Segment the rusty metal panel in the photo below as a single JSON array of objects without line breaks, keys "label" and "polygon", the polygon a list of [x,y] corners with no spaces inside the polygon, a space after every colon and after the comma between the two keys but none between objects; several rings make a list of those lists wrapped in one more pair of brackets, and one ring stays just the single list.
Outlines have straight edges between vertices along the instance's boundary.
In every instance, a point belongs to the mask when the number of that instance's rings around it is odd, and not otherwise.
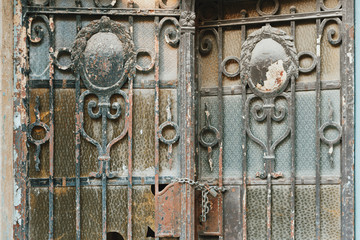
[{"label": "rusty metal panel", "polygon": [[179,213],[181,212],[181,204],[179,204],[181,200],[181,187],[180,183],[172,183],[165,187],[157,196],[158,200],[157,219],[158,223],[156,236],[161,238],[166,237],[180,237],[181,231],[180,226],[181,228],[180,220],[181,222],[181,217]]}]

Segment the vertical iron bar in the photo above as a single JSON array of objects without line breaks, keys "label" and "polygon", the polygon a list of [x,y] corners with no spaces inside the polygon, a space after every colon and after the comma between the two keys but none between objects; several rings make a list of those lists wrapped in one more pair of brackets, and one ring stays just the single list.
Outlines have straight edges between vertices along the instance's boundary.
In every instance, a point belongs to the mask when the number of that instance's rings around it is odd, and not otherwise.
[{"label": "vertical iron bar", "polygon": [[[315,85],[316,91],[316,126],[315,124],[316,131],[316,240],[320,240],[321,235],[320,231],[321,225],[321,199],[320,193],[321,195],[320,182],[320,138],[319,131],[321,124],[321,111],[320,107],[321,101],[321,90],[320,88],[321,82],[321,35],[322,35],[320,27],[321,22],[320,18],[316,20],[317,34],[317,39],[316,54],[317,58],[316,73],[316,87]],[[320,4],[319,0],[317,0],[317,11],[320,11]]]},{"label": "vertical iron bar", "polygon": [[[107,229],[107,203],[106,205],[107,199],[107,182],[106,169],[106,164],[104,160],[101,160],[101,164],[100,162],[101,167],[100,171],[102,175],[102,240],[106,240],[107,238],[107,233],[106,235]],[[102,149],[106,149],[107,143],[107,111],[106,107],[102,106],[100,106],[100,111],[102,111],[102,145],[101,143]],[[99,101],[103,101],[101,99],[101,97]],[[110,160],[105,160],[108,161]]]},{"label": "vertical iron bar", "polygon": [[[242,188],[240,192],[241,196],[240,197],[240,208],[242,212],[240,221],[241,223],[241,227],[242,239],[245,240],[247,239],[247,230],[246,213],[247,205],[246,201],[247,183],[247,134],[245,124],[246,109],[245,109],[247,97],[246,88],[246,84],[243,83],[241,78],[242,86],[242,94],[241,92],[242,100],[242,108],[241,127],[242,135],[241,139],[242,147],[242,182]],[[241,46],[246,40],[246,25],[241,25]],[[241,17],[246,19],[246,10],[242,9],[241,12]]]},{"label": "vertical iron bar", "polygon": [[[222,73],[221,64],[223,60],[223,28],[219,26],[218,31],[218,94],[219,120],[219,125],[218,130],[220,134],[219,149],[219,176],[218,174],[219,188],[223,187],[223,148],[224,134],[223,127],[224,123],[223,94],[223,78]],[[219,196],[219,223],[219,234],[220,232],[219,240],[223,240],[223,196],[221,193]],[[222,19],[222,1],[219,1],[218,8],[219,6],[218,13],[218,19]]]},{"label": "vertical iron bar", "polygon": [[[270,170],[267,174],[267,240],[271,240],[271,235],[272,229],[271,225],[272,211],[272,193],[271,178],[271,173]],[[268,170],[272,168],[269,165],[271,165],[272,164],[271,159],[269,162],[268,160]],[[269,114],[268,117],[266,118],[269,118]]]},{"label": "vertical iron bar", "polygon": [[[80,240],[81,238],[81,218],[80,189],[80,181],[81,171],[80,167],[81,167],[80,163],[81,157],[80,153],[81,149],[81,132],[80,134],[81,125],[79,113],[81,111],[79,107],[79,99],[81,94],[80,83],[80,76],[77,72],[75,84],[76,91],[75,89],[76,99],[76,117],[75,121],[76,125],[76,153],[75,151],[76,161],[75,171],[76,179],[76,233],[76,240]],[[76,19],[76,28],[77,34],[81,29],[81,16],[77,14]],[[76,6],[80,7],[78,4]]]},{"label": "vertical iron bar", "polygon": [[[265,170],[267,174],[267,240],[271,240],[272,228],[271,220],[272,218],[272,181],[271,183],[272,177],[272,173],[274,168],[273,164],[275,156],[271,156],[274,158],[266,158],[265,161],[266,168]],[[271,149],[272,141],[272,113],[273,109],[268,107],[264,110],[266,111],[267,143],[267,147],[268,151]],[[265,105],[274,105],[274,99],[265,99]],[[266,155],[269,156],[269,152],[267,152]]]},{"label": "vertical iron bar", "polygon": [[[295,122],[296,116],[295,117],[296,112],[295,108],[295,98],[296,90],[295,86],[296,82],[294,77],[292,77],[291,80],[291,100],[290,113],[291,121],[290,119],[291,129],[291,201],[290,205],[291,209],[290,217],[291,221],[291,235],[290,233],[291,240],[295,240],[295,224],[296,220],[295,218],[296,204],[295,200],[296,196],[296,181],[295,183],[296,175],[296,161],[295,157],[296,151],[295,153],[296,142],[295,144],[296,138],[295,139],[296,135],[295,127],[296,128]],[[291,34],[293,38],[294,44],[296,47],[296,25],[295,21],[291,21]],[[295,15],[296,11],[295,7],[290,7],[290,13]]]},{"label": "vertical iron bar", "polygon": [[55,47],[54,16],[50,14],[49,19],[49,30],[50,28],[49,37],[50,42],[49,55],[49,114],[50,118],[49,123],[49,131],[50,135],[49,142],[49,240],[53,240],[54,236],[54,212],[53,214],[54,206],[54,72],[55,74],[54,67],[54,55],[53,57]]},{"label": "vertical iron bar", "polygon": [[[158,204],[159,184],[159,138],[158,134],[159,126],[159,86],[160,82],[159,77],[159,42],[160,36],[159,21],[159,17],[155,17],[154,21],[155,27],[155,100],[154,98],[155,104],[155,110],[154,108],[155,114],[155,209],[156,215],[158,212]],[[155,225],[157,229],[158,227],[158,219],[156,216],[155,221]]]},{"label": "vertical iron bar", "polygon": [[106,206],[106,197],[107,191],[106,193],[107,188],[106,187],[107,183],[107,179],[106,174],[104,168],[104,163],[102,163],[102,199],[102,240],[106,240],[107,239],[106,232],[106,220],[107,222],[106,215],[107,211]]},{"label": "vertical iron bar", "polygon": [[[133,98],[133,87],[134,75],[132,75],[129,80],[129,113],[127,121],[128,121],[128,153],[128,225],[127,229],[128,233],[128,240],[132,240],[132,191],[133,187],[132,170],[132,130]],[[134,35],[133,32],[133,17],[129,16],[130,33],[133,40]]]},{"label": "vertical iron bar", "polygon": [[341,31],[342,37],[342,44],[340,52],[341,59],[340,63],[341,75],[341,93],[342,99],[341,104],[343,133],[342,137],[341,170],[342,181],[341,190],[342,207],[341,208],[341,239],[347,240],[354,239],[355,230],[354,229],[355,224],[354,219],[355,215],[354,206],[355,202],[354,187],[354,133],[355,126],[354,117],[354,93],[354,29],[354,4],[358,7],[359,1],[342,1],[342,7],[345,14],[343,14]]},{"label": "vertical iron bar", "polygon": [[[24,58],[25,63],[24,70],[25,70],[29,73],[23,75],[25,79],[26,85],[25,84],[26,92],[26,100],[24,104],[26,108],[26,121],[27,126],[29,126],[31,121],[30,114],[30,101],[29,103],[30,97],[30,89],[29,84],[30,76],[29,78],[30,60],[30,42],[27,37],[25,37],[26,41],[26,60]],[[26,161],[25,167],[26,177],[26,184],[28,184],[29,175],[30,161],[30,153],[27,148]],[[30,217],[29,211],[26,211],[26,218],[25,229],[27,235],[29,233]],[[28,209],[30,205],[29,188],[26,188],[26,209]],[[27,145],[27,140],[25,140],[25,144]]]}]

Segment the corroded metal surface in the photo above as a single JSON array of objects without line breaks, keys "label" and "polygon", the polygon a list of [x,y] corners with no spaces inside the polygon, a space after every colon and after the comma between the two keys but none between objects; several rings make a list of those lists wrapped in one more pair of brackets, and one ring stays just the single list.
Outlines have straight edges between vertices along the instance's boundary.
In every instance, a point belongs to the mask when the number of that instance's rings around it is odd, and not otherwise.
[{"label": "corroded metal surface", "polygon": [[[234,170],[223,175],[225,186],[234,183],[241,186],[239,197],[240,212],[232,212],[229,200],[224,206],[224,219],[231,219],[242,228],[225,229],[224,237],[231,236],[241,239],[279,239],[279,224],[288,229],[280,232],[290,239],[301,238],[297,229],[302,229],[304,224],[297,211],[298,199],[296,195],[299,186],[314,184],[314,197],[312,201],[314,219],[307,231],[317,239],[327,239],[338,234],[338,229],[334,228],[333,232],[326,232],[326,224],[322,217],[327,215],[322,207],[326,200],[321,197],[324,190],[319,186],[332,184],[323,182],[325,177],[340,177],[346,184],[335,181],[343,190],[348,189],[347,184],[353,189],[353,173],[349,173],[353,162],[353,141],[344,143],[344,136],[353,136],[353,131],[346,127],[353,124],[353,109],[350,114],[344,109],[334,110],[333,106],[341,102],[342,106],[348,106],[344,99],[353,98],[352,78],[343,70],[352,68],[344,65],[346,60],[353,60],[352,22],[345,31],[344,19],[353,21],[353,15],[342,1],[257,1],[251,2],[214,2],[199,1],[197,9],[198,23],[197,58],[198,108],[202,109],[203,102],[218,110],[211,112],[213,127],[219,129],[225,124],[225,130],[220,139],[226,144],[212,147],[214,170],[208,167],[207,161],[209,154],[203,147],[202,139],[198,139],[198,162],[197,175],[200,181],[207,181],[213,184],[220,183],[220,166],[231,168],[241,165],[239,174]],[[261,198],[261,207],[264,211],[254,219],[254,209],[248,192],[252,185],[260,184],[267,188]],[[342,227],[348,231],[342,231],[342,239],[352,239],[353,229],[353,213],[349,212],[354,200],[350,200],[351,207],[334,207],[331,211],[338,212],[344,210],[342,219],[352,219],[349,223]],[[311,108],[316,119],[307,125],[300,119],[307,118],[307,113],[302,111],[308,103],[303,103],[299,94],[306,91],[312,92]],[[283,200],[289,205],[289,211],[282,213],[288,219],[281,223],[278,216],[276,201]],[[280,197],[273,188],[286,182],[289,187],[289,195]],[[222,112],[221,107],[227,99],[240,101],[241,108],[237,104],[228,102],[231,113]],[[266,32],[275,25],[273,36],[282,34],[284,50],[274,42],[281,42]],[[302,171],[301,163],[306,155],[306,151],[313,153],[306,171]],[[306,132],[311,132],[311,150],[304,146]],[[341,89],[342,95],[341,100],[335,95],[325,97],[327,88],[337,93]],[[241,149],[241,157],[235,157],[234,138]],[[257,220],[264,232],[259,235],[254,228],[254,224]],[[197,134],[200,135],[205,125],[198,121]],[[350,88],[343,86],[343,79],[350,80]],[[266,146],[274,150],[273,154],[266,154]],[[276,61],[269,60],[261,61],[272,55]],[[311,183],[302,175],[311,175]],[[271,119],[266,114],[274,108]],[[345,157],[344,153],[352,155],[351,161]],[[348,113],[351,116],[347,123],[344,118]],[[287,157],[278,157],[283,150]],[[340,165],[347,173],[344,179],[344,171],[340,172]],[[197,119],[204,119],[199,111]],[[234,115],[239,119],[236,123],[233,119]],[[259,180],[254,179],[257,170]],[[238,133],[237,128],[241,129],[242,136]],[[198,229],[203,227],[203,223],[199,223]],[[343,199],[342,204],[350,203]],[[344,42],[345,35],[349,43]],[[326,175],[328,168],[331,173]],[[275,76],[278,71],[280,77]],[[336,221],[340,221],[339,214]],[[275,102],[270,101],[274,97]]]},{"label": "corroded metal surface", "polygon": [[92,0],[60,1],[26,0],[15,3],[15,39],[14,140],[15,206],[14,239],[55,239],[63,237],[71,239],[109,239],[115,236],[125,239],[151,239],[155,237],[187,239],[223,239],[332,238],[353,239],[354,222],[353,159],[353,96],[353,2],[332,0],[324,1],[199,1],[195,11],[195,1],[129,0]]},{"label": "corroded metal surface", "polygon": [[181,217],[179,214],[181,211],[181,204],[179,204],[181,197],[181,183],[171,183],[166,188],[159,192],[157,198],[158,204],[156,216],[157,220],[157,230],[156,237],[180,237],[181,232],[180,225]]},{"label": "corroded metal surface", "polygon": [[[169,71],[165,68],[178,64],[166,62],[167,57],[164,53],[173,55],[171,59],[176,59],[180,48],[180,31],[179,18],[183,19],[182,25],[193,28],[195,17],[192,3],[176,1],[126,1],[83,0],[65,3],[56,1],[24,1],[17,7],[19,20],[18,24],[22,29],[16,33],[23,36],[18,39],[19,53],[25,54],[18,58],[19,70],[18,86],[23,95],[18,97],[19,108],[25,115],[21,118],[24,123],[18,130],[19,135],[27,133],[31,159],[27,155],[26,141],[19,141],[18,146],[24,144],[18,161],[25,163],[24,168],[16,167],[23,176],[16,179],[25,186],[32,181],[29,188],[17,185],[23,192],[20,198],[25,203],[18,208],[22,214],[15,232],[21,240],[29,238],[28,228],[34,229],[36,216],[34,212],[28,213],[28,202],[37,203],[35,195],[26,194],[28,190],[47,189],[48,200],[38,215],[49,219],[40,224],[49,227],[47,231],[37,233],[36,238],[56,239],[62,230],[63,220],[55,216],[62,207],[61,196],[66,196],[73,201],[69,206],[73,209],[74,231],[67,231],[75,239],[98,238],[106,239],[115,235],[127,239],[151,238],[156,229],[154,223],[157,197],[160,185],[170,183],[172,179],[181,175],[180,162],[195,160],[179,153],[178,149],[180,134],[179,111],[184,111],[176,102],[180,82],[191,82],[192,78],[178,78],[177,69]],[[138,28],[144,23],[154,26],[156,38],[146,38],[153,41],[154,52],[148,42],[139,37],[147,33],[147,28]],[[112,212],[115,204],[125,207],[119,216],[122,228],[114,228]],[[121,187],[121,197],[114,195],[115,186],[127,186],[126,195]],[[193,217],[181,215],[179,206],[176,217],[188,219]],[[150,192],[150,185],[155,185],[155,199]],[[88,203],[91,197],[94,201],[94,210]],[[178,191],[179,196],[187,198],[187,193]],[[126,16],[126,21],[120,20],[114,16]],[[176,236],[184,234],[179,226]],[[91,230],[88,220],[97,226]],[[181,18],[181,8],[187,9]],[[74,121],[65,119],[75,117]],[[190,143],[185,149],[192,148]],[[122,226],[126,222],[126,231]],[[148,56],[151,60],[147,65]],[[54,88],[64,88],[59,91]],[[187,205],[190,212],[192,207]]]}]

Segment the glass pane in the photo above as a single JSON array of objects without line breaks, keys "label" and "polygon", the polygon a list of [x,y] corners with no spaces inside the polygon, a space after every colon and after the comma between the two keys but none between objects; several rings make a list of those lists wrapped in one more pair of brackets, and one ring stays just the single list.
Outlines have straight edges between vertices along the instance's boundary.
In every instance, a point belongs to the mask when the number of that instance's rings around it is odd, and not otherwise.
[{"label": "glass pane", "polygon": [[71,187],[61,187],[59,188],[55,188],[54,195],[54,239],[76,239],[76,211],[75,202],[76,204],[75,197],[75,188]]},{"label": "glass pane", "polygon": [[31,240],[46,239],[48,238],[49,226],[49,196],[47,188],[31,188],[30,191],[30,197],[29,220],[29,235]]}]

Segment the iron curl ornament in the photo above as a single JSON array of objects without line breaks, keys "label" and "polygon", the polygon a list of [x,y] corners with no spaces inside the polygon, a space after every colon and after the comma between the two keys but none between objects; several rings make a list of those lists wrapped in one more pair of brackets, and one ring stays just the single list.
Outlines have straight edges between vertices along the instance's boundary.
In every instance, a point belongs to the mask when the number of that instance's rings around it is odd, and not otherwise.
[{"label": "iron curl ornament", "polygon": [[[243,85],[248,85],[254,94],[248,98],[245,105],[246,109],[245,125],[248,136],[264,150],[264,171],[256,173],[261,179],[282,177],[282,172],[275,172],[275,152],[276,148],[283,140],[287,138],[294,129],[287,125],[285,130],[277,139],[273,139],[272,126],[274,122],[283,122],[286,118],[288,110],[291,114],[292,119],[294,115],[294,108],[290,95],[284,91],[290,83],[295,85],[295,80],[299,74],[299,64],[298,55],[292,37],[288,36],[285,32],[267,25],[251,34],[242,46],[241,58],[240,62],[241,66],[241,77]],[[250,126],[250,120],[251,116],[257,122],[265,122],[267,130],[265,140],[262,140],[253,133]],[[280,106],[275,103],[280,98],[284,99],[287,106]],[[250,104],[254,99],[260,99],[262,103]]]},{"label": "iron curl ornament", "polygon": [[[81,78],[88,89],[82,93],[79,99],[79,105],[80,131],[82,136],[89,142],[97,147],[98,151],[98,161],[99,167],[98,172],[91,173],[90,176],[103,179],[116,177],[119,174],[110,171],[110,151],[112,146],[119,141],[124,138],[128,131],[130,118],[130,107],[129,96],[120,88],[128,81],[132,84],[136,69],[135,61],[136,57],[133,41],[130,34],[123,25],[104,16],[99,20],[93,21],[79,32],[71,52],[72,58],[73,68],[77,74],[80,74]],[[84,128],[84,108],[85,98],[90,95],[95,95],[98,99],[98,101],[91,100],[87,106],[88,115],[93,119],[97,119],[101,118],[102,129],[100,142],[87,134]],[[125,100],[125,125],[120,135],[109,141],[107,127],[109,118],[111,120],[118,119],[121,115],[122,111],[120,103],[116,102],[111,103],[110,98],[116,94]]]}]

